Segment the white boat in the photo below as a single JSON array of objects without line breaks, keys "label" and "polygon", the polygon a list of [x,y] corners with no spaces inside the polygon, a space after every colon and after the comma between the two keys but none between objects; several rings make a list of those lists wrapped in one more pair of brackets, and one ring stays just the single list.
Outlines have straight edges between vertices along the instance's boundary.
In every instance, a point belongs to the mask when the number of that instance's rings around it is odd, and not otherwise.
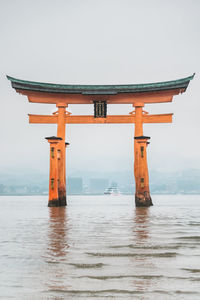
[{"label": "white boat", "polygon": [[107,188],[104,192],[105,195],[120,195],[120,193],[117,188],[116,186],[111,186]]}]

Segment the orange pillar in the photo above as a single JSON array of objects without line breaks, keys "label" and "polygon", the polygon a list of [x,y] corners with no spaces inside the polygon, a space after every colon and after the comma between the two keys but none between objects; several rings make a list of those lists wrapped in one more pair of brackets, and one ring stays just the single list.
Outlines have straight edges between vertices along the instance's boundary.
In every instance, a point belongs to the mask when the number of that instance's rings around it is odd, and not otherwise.
[{"label": "orange pillar", "polygon": [[135,107],[135,126],[134,149],[134,164],[135,186],[135,202],[137,207],[144,206],[142,207],[147,207],[153,205],[152,202],[149,189],[149,181],[148,170],[147,157],[147,153],[146,149],[149,142],[148,141],[149,137],[147,137],[143,136],[143,119],[142,121],[143,116],[142,109],[144,105],[139,103],[134,105]]},{"label": "orange pillar", "polygon": [[48,137],[46,138],[47,140],[50,144],[50,162],[49,181],[49,199],[48,206],[51,207],[60,206],[58,191],[58,150],[58,146],[62,139],[63,138],[53,136],[52,137]]},{"label": "orange pillar", "polygon": [[138,104],[134,104],[135,108],[135,136],[143,136],[143,122],[142,117],[143,119],[143,114],[142,112],[144,104],[140,103],[136,103]]},{"label": "orange pillar", "polygon": [[65,123],[66,109],[67,105],[62,103],[58,103],[57,105],[58,109],[58,121],[57,132],[57,136],[61,137],[63,139],[59,142],[58,149],[59,154],[58,169],[58,177],[59,181],[58,192],[60,205],[58,206],[65,206],[67,205],[66,196],[66,160],[65,141]]},{"label": "orange pillar", "polygon": [[[71,143],[65,142],[65,149],[67,149],[67,148],[70,144]],[[67,189],[67,183],[66,185],[66,191]]]}]

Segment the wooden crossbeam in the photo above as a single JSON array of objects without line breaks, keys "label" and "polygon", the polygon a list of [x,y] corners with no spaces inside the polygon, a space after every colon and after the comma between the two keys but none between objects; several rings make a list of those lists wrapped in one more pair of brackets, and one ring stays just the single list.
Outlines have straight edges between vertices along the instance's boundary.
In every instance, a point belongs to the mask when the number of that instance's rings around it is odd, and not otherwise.
[{"label": "wooden crossbeam", "polygon": [[58,116],[56,115],[34,115],[30,114],[28,115],[29,117],[29,123],[40,124],[57,124],[58,120]]},{"label": "wooden crossbeam", "polygon": [[[109,115],[105,118],[94,118],[94,116],[90,115],[67,115],[65,118],[65,123],[68,124],[126,124],[135,123],[135,115]],[[35,115],[29,114],[29,123],[34,124],[57,124],[58,120],[58,116],[56,115]],[[172,123],[172,118],[173,114],[160,114],[156,115],[143,115],[143,123]]]},{"label": "wooden crossbeam", "polygon": [[172,123],[172,118],[173,114],[172,113],[170,114],[166,114],[150,115],[143,115],[143,123]]},{"label": "wooden crossbeam", "polygon": [[180,94],[180,88],[176,89],[150,92],[128,93],[119,94],[111,95],[95,95],[91,95],[73,94],[53,93],[23,90],[21,89],[16,89],[17,92],[28,97],[29,102],[38,103],[43,103],[56,104],[61,102],[68,104],[92,104],[95,98],[96,101],[106,100],[108,104],[133,104],[138,102],[147,103],[159,103],[172,102],[173,96]]},{"label": "wooden crossbeam", "polygon": [[105,118],[94,118],[94,116],[84,115],[86,116],[74,116],[66,117],[66,123],[69,124],[116,124],[120,123],[123,124],[130,123],[134,123],[135,121],[135,116],[127,115],[109,115]]}]

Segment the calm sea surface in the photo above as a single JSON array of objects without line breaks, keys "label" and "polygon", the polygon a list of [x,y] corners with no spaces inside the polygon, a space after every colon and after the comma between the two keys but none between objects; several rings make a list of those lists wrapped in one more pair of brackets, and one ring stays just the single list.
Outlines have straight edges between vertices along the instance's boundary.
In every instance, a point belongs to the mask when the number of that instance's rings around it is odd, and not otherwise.
[{"label": "calm sea surface", "polygon": [[154,206],[148,209],[142,208],[135,208],[133,196],[68,196],[68,208],[47,208],[47,196],[12,197],[8,196],[0,197],[0,298],[5,299],[143,299],[200,299],[200,195],[167,195],[163,196],[153,195]]}]

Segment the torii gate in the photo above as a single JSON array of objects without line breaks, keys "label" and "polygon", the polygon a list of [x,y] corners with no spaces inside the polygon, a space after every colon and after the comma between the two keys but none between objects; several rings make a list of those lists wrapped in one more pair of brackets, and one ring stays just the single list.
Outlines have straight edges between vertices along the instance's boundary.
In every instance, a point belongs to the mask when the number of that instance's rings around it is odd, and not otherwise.
[{"label": "torii gate", "polygon": [[[192,76],[172,81],[143,84],[115,85],[69,85],[45,83],[36,82],[21,80],[7,76],[8,80],[10,80],[13,88],[19,93],[28,97],[29,102],[40,103],[56,104],[58,111],[52,115],[35,115],[29,114],[29,123],[40,124],[57,124],[57,137],[50,137],[46,138],[50,144],[50,167],[49,190],[49,201],[48,206],[66,206],[66,153],[65,148],[69,144],[65,142],[65,124],[135,124],[134,147],[134,159],[135,191],[135,200],[136,206],[153,206],[150,194],[149,183],[147,157],[146,149],[150,138],[143,135],[143,123],[172,123],[172,114],[165,114],[151,115],[142,109],[146,104],[171,102],[174,95],[185,92],[190,81],[194,77],[194,73]],[[68,104],[94,104],[94,115],[73,115],[65,110]],[[107,115],[107,104],[132,104],[135,110],[127,115]]]}]

